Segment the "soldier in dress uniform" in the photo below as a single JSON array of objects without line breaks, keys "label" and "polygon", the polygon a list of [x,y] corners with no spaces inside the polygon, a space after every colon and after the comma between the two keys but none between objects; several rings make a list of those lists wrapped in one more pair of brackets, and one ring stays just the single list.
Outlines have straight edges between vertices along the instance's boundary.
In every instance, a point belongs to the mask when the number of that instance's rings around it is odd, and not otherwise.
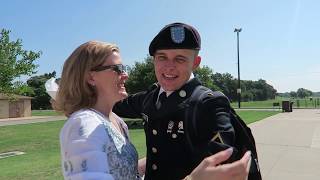
[{"label": "soldier in dress uniform", "polygon": [[[206,157],[228,148],[233,147],[235,133],[230,121],[230,103],[226,96],[214,97],[209,95],[200,102],[196,117],[197,121],[196,127],[190,126],[192,129],[186,129],[186,109],[191,106],[188,103],[192,93],[202,83],[191,74],[200,64],[201,58],[198,54],[201,47],[201,40],[198,31],[192,26],[182,23],[173,23],[164,27],[154,38],[151,42],[149,48],[150,55],[153,56],[154,62],[155,72],[158,82],[145,91],[130,96],[116,105],[113,111],[122,117],[135,118],[142,118],[143,120],[146,137],[147,151],[146,170],[145,179],[160,180],[175,180],[182,179],[188,176],[197,165]],[[186,131],[190,131],[190,137],[193,142],[197,142],[195,146],[196,151],[192,150],[186,136]],[[191,135],[193,131],[197,132],[197,137]],[[230,162],[234,161],[231,155]]]}]

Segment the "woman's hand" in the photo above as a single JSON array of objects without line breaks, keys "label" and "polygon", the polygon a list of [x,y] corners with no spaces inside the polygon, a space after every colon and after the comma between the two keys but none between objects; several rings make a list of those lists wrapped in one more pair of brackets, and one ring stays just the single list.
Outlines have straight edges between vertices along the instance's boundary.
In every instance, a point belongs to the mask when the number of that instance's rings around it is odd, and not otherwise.
[{"label": "woman's hand", "polygon": [[248,176],[250,166],[251,162],[251,153],[250,151],[246,152],[244,156],[239,160],[232,163],[219,165],[225,161],[231,156],[233,151],[232,148],[228,148],[230,149],[225,150],[213,155],[206,158],[196,167],[190,175],[185,178],[187,180],[246,180]]},{"label": "woman's hand", "polygon": [[145,174],[146,164],[146,157],[145,157],[141,159],[139,159],[138,164],[138,172],[141,177]]}]

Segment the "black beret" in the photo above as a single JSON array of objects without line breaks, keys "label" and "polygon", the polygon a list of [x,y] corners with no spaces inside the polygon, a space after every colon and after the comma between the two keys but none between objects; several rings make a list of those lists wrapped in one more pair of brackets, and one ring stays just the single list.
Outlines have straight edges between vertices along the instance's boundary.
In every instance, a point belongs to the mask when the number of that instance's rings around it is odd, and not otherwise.
[{"label": "black beret", "polygon": [[156,51],[156,50],[165,49],[191,49],[200,50],[201,46],[201,39],[199,34],[197,30],[193,27],[189,25],[182,23],[173,23],[168,25],[167,25],[162,29],[160,31],[154,38],[151,42],[149,48],[149,53],[152,57]]}]

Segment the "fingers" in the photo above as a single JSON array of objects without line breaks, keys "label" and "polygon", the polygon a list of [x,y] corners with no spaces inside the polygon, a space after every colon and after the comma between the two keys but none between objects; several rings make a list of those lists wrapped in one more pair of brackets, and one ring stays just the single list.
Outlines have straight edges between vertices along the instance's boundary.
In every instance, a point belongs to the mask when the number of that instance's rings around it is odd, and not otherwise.
[{"label": "fingers", "polygon": [[241,159],[240,161],[242,161],[246,166],[246,171],[249,172],[251,164],[251,158],[252,160],[251,155],[251,151],[247,151]]},{"label": "fingers", "polygon": [[193,169],[195,170],[189,175],[194,179],[200,180],[209,179],[231,180],[246,180],[248,176],[250,164],[251,156],[251,152],[246,152],[244,156],[239,160],[232,163],[225,164],[221,165],[219,165],[230,157],[234,149],[230,148],[228,149],[220,152],[204,159],[197,168]]},{"label": "fingers", "polygon": [[251,161],[251,152],[249,151],[247,152],[246,152],[244,156],[239,160],[229,164],[225,164],[217,167],[218,168],[229,174],[236,176],[247,176],[249,172]]},{"label": "fingers", "polygon": [[139,175],[143,176],[145,174],[146,164],[146,157],[143,158],[138,160],[138,171]]},{"label": "fingers", "polygon": [[204,160],[204,164],[205,162],[207,166],[215,166],[227,160],[231,156],[233,152],[233,148],[229,148],[225,150],[215,154],[208,157]]}]

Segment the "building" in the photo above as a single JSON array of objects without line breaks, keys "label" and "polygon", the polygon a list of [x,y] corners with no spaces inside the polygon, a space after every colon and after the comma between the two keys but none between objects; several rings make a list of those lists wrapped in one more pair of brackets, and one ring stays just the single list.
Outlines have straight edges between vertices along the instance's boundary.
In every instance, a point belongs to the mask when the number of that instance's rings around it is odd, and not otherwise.
[{"label": "building", "polygon": [[0,118],[7,118],[26,117],[31,116],[31,101],[32,97],[23,96],[17,95],[13,95],[13,100],[8,96],[0,93]]}]

